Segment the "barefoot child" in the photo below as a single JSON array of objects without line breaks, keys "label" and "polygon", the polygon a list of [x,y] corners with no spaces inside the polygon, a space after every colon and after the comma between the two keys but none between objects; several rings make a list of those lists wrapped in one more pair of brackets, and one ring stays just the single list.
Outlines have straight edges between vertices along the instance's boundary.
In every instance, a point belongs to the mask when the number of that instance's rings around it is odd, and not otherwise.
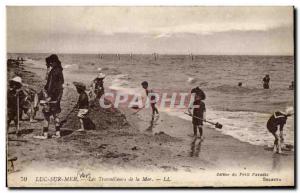
[{"label": "barefoot child", "polygon": [[77,91],[79,95],[78,101],[76,107],[77,109],[78,107],[78,112],[77,117],[79,118],[81,127],[78,131],[83,131],[90,128],[85,128],[85,124],[84,123],[87,118],[88,111],[89,105],[89,101],[87,93],[85,91],[86,88],[84,84],[79,82],[75,82],[73,83],[76,88]]},{"label": "barefoot child", "polygon": [[[195,95],[195,99],[193,103],[191,103],[188,109],[189,114],[193,115],[192,116],[192,120],[194,133],[194,137],[197,137],[197,128],[198,128],[200,136],[200,139],[204,140],[203,133],[203,120],[207,119],[206,118],[206,113],[205,115],[206,110],[205,103],[201,100],[203,100],[203,98],[200,94],[196,93]],[[191,113],[191,110],[193,110],[193,113]]]},{"label": "barefoot child", "polygon": [[154,118],[155,114],[159,115],[159,113],[157,107],[155,106],[156,102],[156,97],[152,94],[154,93],[153,90],[149,89],[148,87],[148,83],[147,81],[143,81],[141,84],[142,86],[145,90],[147,96],[151,95],[150,96],[150,103],[152,110],[152,119]]},{"label": "barefoot child", "polygon": [[[273,135],[275,139],[274,143],[274,147],[273,151],[274,153],[279,152],[277,153],[282,153],[281,146],[282,145],[284,140],[283,135],[283,128],[286,123],[288,117],[292,115],[293,111],[293,108],[287,108],[286,112],[284,113],[277,111],[270,117],[267,123],[267,128],[269,132]],[[280,132],[278,137],[277,131],[278,129],[278,127]]]}]

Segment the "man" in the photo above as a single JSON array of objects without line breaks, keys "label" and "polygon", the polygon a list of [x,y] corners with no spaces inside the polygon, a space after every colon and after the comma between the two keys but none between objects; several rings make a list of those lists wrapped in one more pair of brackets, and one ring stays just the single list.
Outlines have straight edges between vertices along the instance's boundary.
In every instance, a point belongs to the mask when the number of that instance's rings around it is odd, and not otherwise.
[{"label": "man", "polygon": [[263,79],[263,88],[265,89],[269,89],[270,76],[267,74]]},{"label": "man", "polygon": [[153,95],[154,91],[148,88],[148,83],[147,81],[143,81],[141,84],[142,86],[145,90],[147,97],[150,95],[151,95],[150,98],[150,103],[152,110],[152,119],[154,119],[155,114],[159,115],[159,113],[157,107],[155,106],[156,102],[156,97]]},{"label": "man", "polygon": [[[279,152],[277,153],[282,153],[281,146],[282,145],[284,140],[283,135],[283,130],[285,123],[286,125],[287,118],[293,114],[293,108],[291,107],[289,108],[287,108],[285,113],[283,113],[279,111],[274,112],[274,113],[269,119],[267,123],[267,128],[269,132],[273,135],[275,139],[274,143],[274,147],[273,151],[274,153]],[[279,128],[279,132],[280,130],[279,137],[277,133],[277,132]]]}]

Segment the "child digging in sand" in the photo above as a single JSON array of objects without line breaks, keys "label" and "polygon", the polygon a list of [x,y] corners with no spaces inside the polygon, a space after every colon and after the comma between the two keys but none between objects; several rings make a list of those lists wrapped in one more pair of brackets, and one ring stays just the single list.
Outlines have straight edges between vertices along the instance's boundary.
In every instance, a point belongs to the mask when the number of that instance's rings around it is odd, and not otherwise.
[{"label": "child digging in sand", "polygon": [[[197,137],[197,128],[199,131],[201,141],[202,140],[204,139],[203,134],[203,120],[207,119],[206,118],[206,113],[205,115],[206,109],[205,104],[202,100],[206,99],[205,98],[204,92],[200,89],[198,92],[198,88],[199,89],[197,86],[196,90],[192,89],[192,94],[195,94],[195,99],[193,103],[191,103],[188,109],[189,114],[192,116],[193,129],[194,133],[194,137]],[[193,113],[191,113],[191,110],[193,110]],[[201,93],[200,91],[201,90]]]},{"label": "child digging in sand", "polygon": [[94,129],[92,128],[86,128],[87,126],[86,122],[90,120],[88,119],[87,115],[89,110],[89,101],[87,93],[85,92],[86,88],[84,84],[79,82],[75,82],[73,83],[76,88],[77,91],[79,95],[78,101],[76,106],[74,107],[78,109],[78,112],[77,117],[79,118],[80,122],[80,124],[81,128],[76,131],[84,131],[88,129]]},{"label": "child digging in sand", "polygon": [[[273,135],[275,139],[274,143],[274,147],[273,152],[276,153],[278,152],[279,154],[282,153],[281,147],[283,144],[284,139],[283,136],[283,130],[285,123],[286,125],[287,118],[293,114],[293,109],[294,108],[290,107],[286,109],[286,112],[282,113],[284,112],[277,111],[270,117],[267,123],[267,128],[269,132]],[[279,137],[277,133],[278,128],[280,132],[279,135]]]}]

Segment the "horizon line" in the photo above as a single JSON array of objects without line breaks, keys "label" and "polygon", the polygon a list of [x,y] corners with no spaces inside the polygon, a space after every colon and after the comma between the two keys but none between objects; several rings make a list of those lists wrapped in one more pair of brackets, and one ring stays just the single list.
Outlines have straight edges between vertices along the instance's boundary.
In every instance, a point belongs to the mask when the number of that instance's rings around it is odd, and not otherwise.
[{"label": "horizon line", "polygon": [[68,52],[55,52],[57,53],[51,52],[7,52],[7,54],[59,54],[72,54],[91,55],[118,55],[116,54],[123,55],[131,55],[129,54],[136,55],[150,55],[154,54],[163,55],[183,55],[188,56],[192,54],[192,55],[197,56],[294,56],[294,54],[216,54],[202,53],[203,54],[196,53],[198,54],[194,53],[190,52],[191,53],[160,53],[156,52],[148,53],[116,53],[118,52],[112,53],[107,53],[109,52],[101,53],[97,53],[93,52],[89,53]]}]

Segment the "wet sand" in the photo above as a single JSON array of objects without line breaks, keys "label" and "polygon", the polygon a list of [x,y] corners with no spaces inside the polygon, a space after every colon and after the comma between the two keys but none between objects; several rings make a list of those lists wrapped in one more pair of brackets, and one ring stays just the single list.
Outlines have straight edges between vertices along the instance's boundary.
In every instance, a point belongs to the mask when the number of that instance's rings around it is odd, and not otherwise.
[{"label": "wet sand", "polygon": [[[22,136],[19,138],[28,142],[8,141],[8,157],[17,156],[16,169],[20,171],[8,175],[12,178],[31,168],[41,168],[41,170],[56,170],[64,168],[71,168],[76,169],[81,168],[105,171],[133,171],[182,172],[187,175],[205,172],[230,171],[241,171],[245,172],[254,171],[269,172],[275,175],[282,171],[287,174],[288,179],[281,183],[271,185],[278,185],[282,184],[293,185],[294,173],[294,151],[286,151],[282,154],[273,154],[272,149],[266,147],[251,145],[237,140],[230,136],[224,135],[207,124],[204,129],[205,138],[202,142],[186,135],[192,134],[192,122],[171,116],[165,113],[161,113],[159,119],[151,122],[149,108],[133,116],[133,111],[129,109],[119,109],[107,110],[94,107],[90,112],[89,116],[96,125],[96,129],[83,132],[75,132],[79,127],[79,121],[73,113],[62,129],[63,138],[44,140],[33,139],[33,136],[39,134],[42,128],[42,113],[38,113],[37,118],[40,122],[31,124],[26,120],[21,122]],[[16,72],[21,75],[25,83],[30,84],[38,90],[42,84],[42,78],[36,74],[29,68],[24,66],[20,69],[9,68],[8,79]],[[64,90],[64,96],[61,103],[63,111],[60,115],[63,119],[76,102],[78,94],[70,86]],[[162,132],[167,129],[183,131],[183,135],[174,137]],[[16,139],[14,132],[15,127],[10,125],[7,138]],[[54,133],[53,124],[49,131]],[[67,81],[69,73],[64,73]]]}]

